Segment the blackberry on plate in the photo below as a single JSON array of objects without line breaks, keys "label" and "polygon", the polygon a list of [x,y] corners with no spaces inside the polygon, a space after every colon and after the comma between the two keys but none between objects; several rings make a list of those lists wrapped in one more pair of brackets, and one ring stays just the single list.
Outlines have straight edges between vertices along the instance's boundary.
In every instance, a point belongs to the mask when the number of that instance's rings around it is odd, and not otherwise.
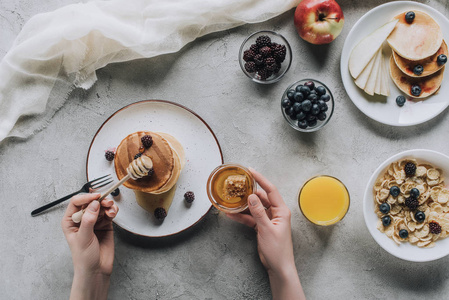
[{"label": "blackberry on plate", "polygon": [[111,161],[114,159],[115,155],[115,153],[113,151],[109,150],[108,149],[105,153],[105,156],[106,160]]},{"label": "blackberry on plate", "polygon": [[421,75],[423,73],[424,69],[422,65],[416,65],[413,70],[413,73],[416,75]]},{"label": "blackberry on plate", "polygon": [[256,45],[260,48],[264,47],[265,46],[269,46],[271,43],[271,38],[269,36],[265,35],[260,35],[262,36],[257,37],[256,41]]},{"label": "blackberry on plate", "polygon": [[440,54],[437,58],[437,63],[439,66],[444,65],[447,61],[447,56],[444,54]]},{"label": "blackberry on plate", "polygon": [[[271,48],[267,46],[260,48],[259,51],[260,54],[265,57],[269,57],[271,54]],[[274,58],[273,59],[274,61]]]},{"label": "blackberry on plate", "polygon": [[411,93],[412,95],[417,97],[421,94],[422,90],[420,86],[416,85],[413,85],[411,88]]},{"label": "blackberry on plate", "polygon": [[254,53],[258,53],[259,48],[256,44],[252,44],[249,49],[250,50],[254,52]]},{"label": "blackberry on plate", "polygon": [[256,70],[256,66],[255,62],[251,61],[247,62],[246,62],[244,66],[245,70],[250,73],[254,73]]},{"label": "blackberry on plate", "polygon": [[399,234],[400,238],[405,239],[407,238],[409,234],[407,230],[405,229],[401,229],[399,232]]},{"label": "blackberry on plate", "polygon": [[396,104],[400,107],[401,107],[405,104],[406,100],[406,98],[402,95],[398,95],[400,96],[397,96],[396,100]]},{"label": "blackberry on plate", "polygon": [[405,205],[411,210],[416,210],[419,205],[419,203],[417,199],[413,197],[409,197],[405,199]]},{"label": "blackberry on plate", "polygon": [[438,223],[434,221],[433,221],[429,223],[429,227],[430,233],[434,234],[438,234],[441,233],[442,229],[439,223]]},{"label": "blackberry on plate", "polygon": [[245,50],[243,56],[243,58],[246,62],[251,61],[255,58],[253,57],[257,54],[255,52],[249,49],[250,50]]},{"label": "blackberry on plate", "polygon": [[425,218],[426,217],[424,212],[420,211],[417,211],[414,216],[415,216],[416,221],[420,223],[424,222]]},{"label": "blackberry on plate", "polygon": [[392,197],[397,197],[400,193],[400,188],[397,186],[392,186],[390,189],[390,195],[394,196]]},{"label": "blackberry on plate", "polygon": [[256,65],[263,65],[264,61],[264,59],[262,55],[260,54],[256,54],[254,57],[254,61]]},{"label": "blackberry on plate", "polygon": [[415,13],[412,11],[410,11],[405,14],[405,18],[406,22],[410,24],[411,23],[413,22],[415,17]]},{"label": "blackberry on plate", "polygon": [[157,207],[159,208],[156,208],[154,212],[154,217],[155,215],[156,219],[160,220],[164,220],[166,218],[167,214],[166,209],[162,207]]},{"label": "blackberry on plate", "polygon": [[379,209],[381,213],[385,214],[389,213],[391,208],[389,204],[387,203],[383,203],[379,205]]},{"label": "blackberry on plate", "polygon": [[265,60],[265,65],[267,69],[268,70],[273,71],[275,70],[277,65],[275,59],[270,57]]},{"label": "blackberry on plate", "polygon": [[138,152],[140,153],[137,153],[134,157],[134,159],[136,159],[142,156],[142,153]]},{"label": "blackberry on plate", "polygon": [[416,171],[416,165],[412,162],[407,162],[404,167],[405,174],[408,176],[412,176],[415,175]]},{"label": "blackberry on plate", "polygon": [[195,196],[193,192],[192,191],[188,191],[184,194],[184,198],[187,203],[191,203],[195,200]]},{"label": "blackberry on plate", "polygon": [[151,135],[144,135],[141,139],[142,143],[145,148],[149,148],[151,147],[153,143],[153,139]]},{"label": "blackberry on plate", "polygon": [[391,217],[389,215],[385,215],[387,216],[382,217],[382,220],[381,218],[383,226],[387,227],[388,226],[391,224]]},{"label": "blackberry on plate", "polygon": [[115,188],[115,190],[111,192],[111,195],[114,197],[118,196],[120,193],[120,191],[118,187],[116,190]]}]

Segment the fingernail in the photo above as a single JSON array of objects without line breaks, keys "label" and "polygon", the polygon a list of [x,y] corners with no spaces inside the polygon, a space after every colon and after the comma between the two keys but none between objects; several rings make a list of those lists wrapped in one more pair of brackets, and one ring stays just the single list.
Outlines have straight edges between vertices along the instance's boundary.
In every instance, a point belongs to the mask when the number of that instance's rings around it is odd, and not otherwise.
[{"label": "fingernail", "polygon": [[250,205],[252,206],[256,206],[258,203],[258,201],[256,197],[250,197],[249,201],[250,199]]},{"label": "fingernail", "polygon": [[97,201],[93,201],[95,202],[92,202],[89,206],[90,211],[95,212],[99,209],[100,203]]}]

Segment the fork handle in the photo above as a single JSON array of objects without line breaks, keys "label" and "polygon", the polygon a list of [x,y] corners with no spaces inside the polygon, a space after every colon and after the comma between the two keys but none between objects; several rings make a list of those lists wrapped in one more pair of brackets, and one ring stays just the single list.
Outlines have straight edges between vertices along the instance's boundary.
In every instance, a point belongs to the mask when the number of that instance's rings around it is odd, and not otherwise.
[{"label": "fork handle", "polygon": [[[107,196],[118,187],[121,185],[131,177],[129,173],[127,175],[118,182],[112,186],[103,194],[100,197],[100,198],[96,200],[100,202]],[[80,223],[83,215],[85,211],[85,209],[83,209],[77,212],[72,215],[72,221],[75,223]]]},{"label": "fork handle", "polygon": [[73,193],[59,199],[49,203],[32,211],[31,214],[31,216],[35,216],[44,211],[56,205],[69,199],[73,196],[83,191],[81,190],[78,191]]}]

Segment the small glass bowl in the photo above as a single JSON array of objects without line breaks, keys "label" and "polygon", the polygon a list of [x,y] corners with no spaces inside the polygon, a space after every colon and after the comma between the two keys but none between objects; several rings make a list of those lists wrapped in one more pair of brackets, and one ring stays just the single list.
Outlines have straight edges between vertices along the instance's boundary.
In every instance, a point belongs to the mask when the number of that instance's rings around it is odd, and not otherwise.
[{"label": "small glass bowl", "polygon": [[[298,131],[303,132],[313,132],[318,130],[325,126],[329,121],[333,115],[334,107],[334,98],[331,92],[327,86],[323,83],[317,80],[313,79],[303,79],[290,85],[284,92],[281,99],[281,110],[284,117],[288,124],[293,128]],[[288,99],[287,92],[291,89],[295,90],[296,85],[302,85],[309,81],[315,82],[315,87],[319,86],[323,86],[325,88],[326,92],[330,97],[330,100],[326,104],[328,105],[328,109],[326,112],[327,118],[323,121],[317,120],[317,125],[303,129],[298,126],[298,120],[291,119],[289,115],[285,111],[285,110],[282,106],[282,102],[284,99]]]},{"label": "small glass bowl", "polygon": [[[257,189],[257,185],[254,178],[251,173],[248,169],[238,164],[232,163],[227,164],[223,164],[214,169],[211,173],[208,179],[207,184],[207,194],[213,206],[222,211],[226,213],[238,213],[243,211],[248,208],[247,199],[250,194],[255,193]],[[248,186],[250,191],[246,195],[242,200],[236,203],[226,203],[220,196],[218,193],[221,191],[214,190],[214,184],[217,188],[218,184],[215,181],[220,180],[220,176],[224,176],[221,179],[230,175],[244,175],[248,180]]]},{"label": "small glass bowl", "polygon": [[[255,82],[262,84],[270,84],[279,81],[289,69],[291,64],[292,59],[292,55],[291,48],[288,42],[282,35],[275,32],[271,31],[264,30],[253,33],[245,39],[240,48],[239,53],[239,61],[241,68],[245,75]],[[286,53],[285,60],[281,63],[281,67],[278,73],[271,76],[264,80],[261,79],[257,72],[251,73],[247,72],[244,67],[246,62],[243,58],[244,51],[248,50],[252,44],[255,44],[257,38],[262,35],[270,37],[271,41],[286,46]]]}]

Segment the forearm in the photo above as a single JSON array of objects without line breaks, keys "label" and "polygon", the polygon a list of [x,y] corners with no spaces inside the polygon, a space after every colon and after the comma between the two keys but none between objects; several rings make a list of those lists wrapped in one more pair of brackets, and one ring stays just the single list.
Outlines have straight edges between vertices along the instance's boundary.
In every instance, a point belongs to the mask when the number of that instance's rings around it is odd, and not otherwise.
[{"label": "forearm", "polygon": [[95,300],[106,300],[108,295],[108,291],[110,283],[110,276],[101,274],[84,274],[81,272],[75,272],[72,285],[70,300],[88,300],[90,299]]},{"label": "forearm", "polygon": [[304,300],[306,299],[302,288],[296,268],[293,263],[292,266],[288,268],[285,268],[280,271],[275,272],[271,271],[268,272],[272,294],[273,300]]}]

